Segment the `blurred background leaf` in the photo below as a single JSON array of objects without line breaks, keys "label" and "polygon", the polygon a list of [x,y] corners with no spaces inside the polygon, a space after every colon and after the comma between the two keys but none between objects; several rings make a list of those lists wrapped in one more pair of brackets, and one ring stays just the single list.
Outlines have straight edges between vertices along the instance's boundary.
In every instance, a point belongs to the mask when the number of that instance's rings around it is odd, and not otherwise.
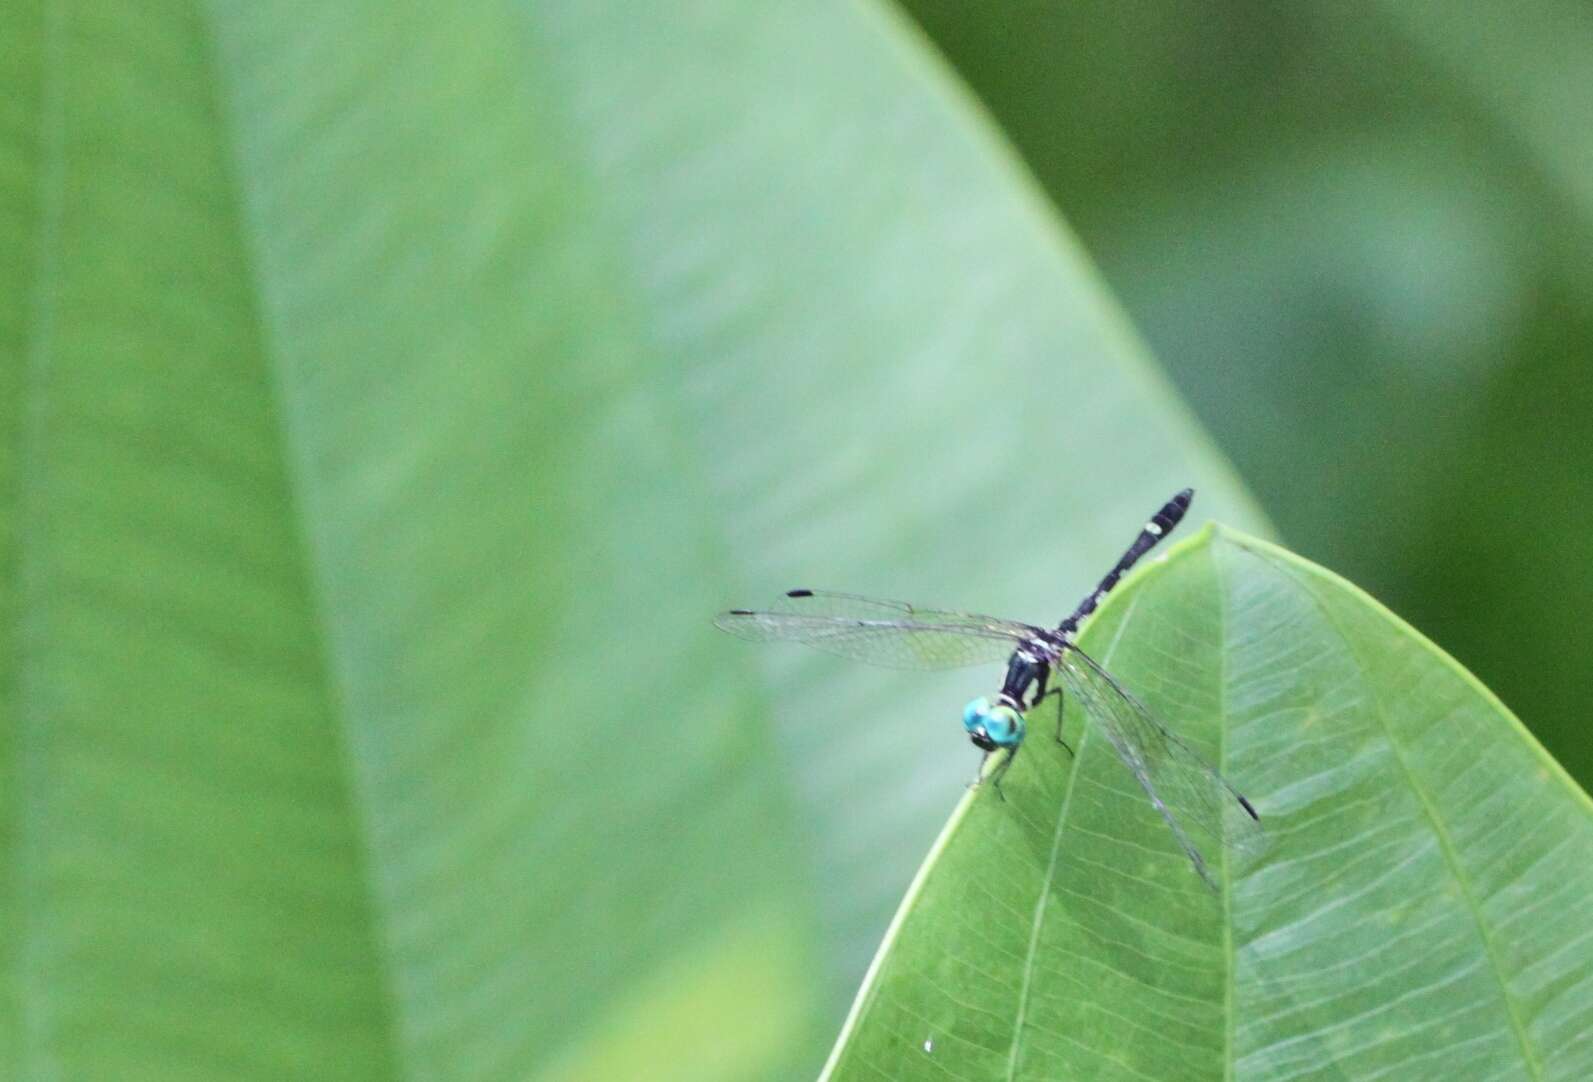
[{"label": "blurred background leaf", "polygon": [[0,664],[4,983],[0,1065],[14,1078],[725,1078],[803,1076],[817,1065],[898,895],[973,764],[954,710],[989,674],[915,681],[782,654],[759,656],[713,636],[711,612],[804,581],[1053,619],[1067,611],[1158,503],[1187,482],[1202,489],[1196,513],[1265,528],[1242,489],[1153,369],[1088,265],[998,137],[892,9],[853,4],[661,7],[548,1],[500,5],[6,6],[0,14],[1,607],[10,641]]},{"label": "blurred background leaf", "polygon": [[1207,531],[1119,589],[1086,631],[1082,642],[1256,800],[1269,840],[1260,855],[1206,852],[1224,885],[1209,893],[1102,733],[1073,706],[1073,756],[1038,726],[1005,780],[1005,803],[987,792],[967,797],[905,903],[835,1052],[827,1079],[926,1078],[1583,1078],[1593,1071],[1593,1048],[1582,1038],[1593,1018],[1593,941],[1585,934],[1593,895],[1593,817],[1588,799],[1492,695],[1430,643],[1348,583],[1282,550],[1229,531]]},{"label": "blurred background leaf", "polygon": [[1366,2],[1346,5],[1039,3],[971,5],[941,0],[903,0],[1011,138],[1083,240],[1188,401],[1236,464],[1292,547],[1353,579],[1445,646],[1501,696],[1585,786],[1593,779],[1593,744],[1585,733],[1593,670],[1586,662],[1584,614],[1593,608],[1593,440],[1586,438],[1593,409],[1593,93],[1593,15],[1585,5],[1543,0],[1524,5]]}]

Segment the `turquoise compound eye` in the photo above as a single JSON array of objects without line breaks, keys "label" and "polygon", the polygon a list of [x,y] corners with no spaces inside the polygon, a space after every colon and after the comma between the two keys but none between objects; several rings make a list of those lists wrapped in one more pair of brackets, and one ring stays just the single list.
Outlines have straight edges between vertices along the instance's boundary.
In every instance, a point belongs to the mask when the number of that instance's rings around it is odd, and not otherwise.
[{"label": "turquoise compound eye", "polygon": [[1003,705],[989,709],[983,719],[985,730],[991,741],[1000,747],[1015,747],[1022,742],[1024,734],[1024,725],[1022,717],[1016,710]]},{"label": "turquoise compound eye", "polygon": [[965,707],[963,714],[963,723],[967,731],[971,733],[985,723],[992,706],[986,697],[979,697],[969,702]]}]

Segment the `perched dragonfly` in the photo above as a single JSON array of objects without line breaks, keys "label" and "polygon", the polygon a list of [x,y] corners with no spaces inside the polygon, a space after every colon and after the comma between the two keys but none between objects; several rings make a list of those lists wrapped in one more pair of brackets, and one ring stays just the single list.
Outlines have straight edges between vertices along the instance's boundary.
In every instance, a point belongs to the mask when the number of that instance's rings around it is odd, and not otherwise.
[{"label": "perched dragonfly", "polygon": [[[769,610],[734,609],[720,614],[714,622],[723,630],[750,641],[790,640],[843,656],[896,668],[935,669],[1007,660],[1006,678],[996,698],[980,697],[967,704],[962,720],[971,742],[983,751],[976,785],[993,753],[1006,752],[989,777],[997,792],[1027,733],[1024,716],[1049,697],[1057,698],[1057,742],[1063,742],[1063,692],[1075,697],[1146,793],[1203,879],[1215,887],[1215,880],[1191,832],[1244,852],[1260,842],[1259,816],[1249,800],[1166,726],[1138,699],[1075,643],[1081,622],[1091,615],[1128,570],[1177,526],[1186,513],[1194,493],[1187,488],[1174,496],[1149,520],[1112,569],[1066,619],[1053,629],[976,614],[922,608],[901,602],[805,589],[790,590]],[[1047,687],[1054,673],[1059,686]]]}]

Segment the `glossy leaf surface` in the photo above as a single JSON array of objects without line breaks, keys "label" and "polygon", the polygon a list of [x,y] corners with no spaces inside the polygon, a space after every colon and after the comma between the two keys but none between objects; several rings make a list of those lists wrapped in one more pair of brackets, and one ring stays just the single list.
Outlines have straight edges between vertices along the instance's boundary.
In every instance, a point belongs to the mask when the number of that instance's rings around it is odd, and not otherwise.
[{"label": "glossy leaf surface", "polygon": [[1281,550],[1225,530],[1205,532],[1114,595],[1083,641],[1244,789],[1262,813],[1268,844],[1255,858],[1223,860],[1224,890],[1206,892],[1101,736],[1069,711],[1077,757],[1034,735],[1005,781],[1007,802],[976,792],[958,810],[906,901],[834,1054],[829,1079],[916,1077],[982,1079],[1585,1078],[1593,1067],[1593,1049],[1582,1039],[1593,1019],[1593,821],[1588,800],[1493,697],[1441,652],[1350,584]]}]

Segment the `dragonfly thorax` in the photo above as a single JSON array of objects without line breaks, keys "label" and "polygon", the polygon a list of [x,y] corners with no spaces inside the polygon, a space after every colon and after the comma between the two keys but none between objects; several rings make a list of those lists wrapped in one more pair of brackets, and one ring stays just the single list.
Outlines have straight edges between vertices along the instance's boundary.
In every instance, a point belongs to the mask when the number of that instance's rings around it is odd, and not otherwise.
[{"label": "dragonfly thorax", "polygon": [[988,698],[980,697],[967,704],[963,716],[963,723],[972,743],[986,752],[1002,748],[1016,749],[1022,742],[1025,734],[1023,713],[1004,702],[992,704]]},{"label": "dragonfly thorax", "polygon": [[1021,711],[1034,703],[1029,697],[1032,688],[1036,696],[1043,694],[1050,669],[1050,658],[1055,656],[1057,649],[1050,644],[1038,640],[1023,643],[1010,657],[998,701]]}]

